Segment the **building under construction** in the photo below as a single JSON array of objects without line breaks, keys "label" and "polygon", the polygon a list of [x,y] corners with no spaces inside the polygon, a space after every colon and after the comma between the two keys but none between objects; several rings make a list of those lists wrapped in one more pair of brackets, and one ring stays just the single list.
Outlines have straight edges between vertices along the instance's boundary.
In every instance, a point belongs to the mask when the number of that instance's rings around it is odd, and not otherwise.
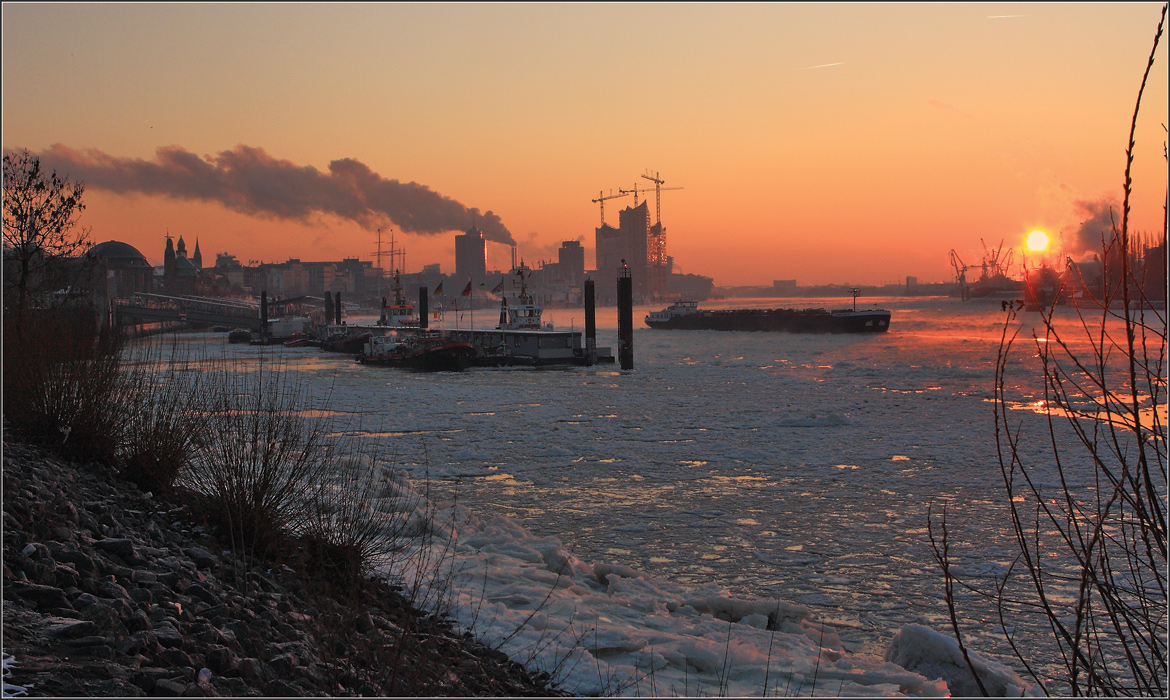
[{"label": "building under construction", "polygon": [[[657,174],[641,176],[656,184],[657,222],[652,225],[647,199],[638,204],[639,189],[619,190],[620,194],[602,195],[593,202],[601,204],[601,226],[595,230],[595,268],[602,274],[617,271],[624,263],[628,266],[633,282],[633,296],[638,303],[664,299],[668,293],[668,283],[672,270],[672,261],[666,250],[666,230],[661,221],[661,191],[681,187],[661,188],[663,182]],[[633,193],[635,205],[619,211],[619,225],[616,229],[604,222],[604,201]]]}]

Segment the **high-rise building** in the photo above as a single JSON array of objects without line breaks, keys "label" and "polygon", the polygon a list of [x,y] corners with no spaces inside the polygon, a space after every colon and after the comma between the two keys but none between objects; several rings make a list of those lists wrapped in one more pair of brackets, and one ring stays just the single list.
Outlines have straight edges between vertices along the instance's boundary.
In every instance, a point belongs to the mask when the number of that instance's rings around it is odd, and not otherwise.
[{"label": "high-rise building", "polygon": [[580,284],[584,278],[584,265],[585,255],[583,246],[580,241],[563,241],[558,253],[558,263],[561,268],[562,273],[571,284]]},{"label": "high-rise building", "polygon": [[473,226],[466,233],[455,236],[455,277],[460,280],[469,279],[481,282],[486,278],[486,240],[482,232],[477,227]]}]

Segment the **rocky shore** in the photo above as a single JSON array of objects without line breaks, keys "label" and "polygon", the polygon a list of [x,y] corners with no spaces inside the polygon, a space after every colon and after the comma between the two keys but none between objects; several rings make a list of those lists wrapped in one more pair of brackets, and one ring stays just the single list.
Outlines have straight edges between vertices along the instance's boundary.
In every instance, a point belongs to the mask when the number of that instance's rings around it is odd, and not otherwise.
[{"label": "rocky shore", "polygon": [[187,508],[153,498],[103,466],[66,463],[5,437],[3,459],[3,652],[13,665],[4,681],[36,696],[564,696],[544,675],[535,677],[501,653],[456,632],[447,622],[413,609],[399,591],[384,582],[369,580],[341,591],[303,570],[230,554],[190,518]]}]

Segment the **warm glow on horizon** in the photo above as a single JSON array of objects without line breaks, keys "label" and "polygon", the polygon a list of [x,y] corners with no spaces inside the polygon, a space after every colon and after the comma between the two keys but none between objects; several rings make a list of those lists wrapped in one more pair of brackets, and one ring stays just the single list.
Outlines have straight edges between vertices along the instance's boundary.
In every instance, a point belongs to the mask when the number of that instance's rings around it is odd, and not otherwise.
[{"label": "warm glow on horizon", "polygon": [[1034,230],[1027,235],[1026,243],[1028,250],[1037,252],[1046,250],[1048,248],[1050,241],[1048,234],[1041,230]]},{"label": "warm glow on horizon", "polygon": [[[510,263],[509,238],[529,264],[555,260],[562,241],[581,241],[592,269],[601,194],[637,188],[655,223],[659,205],[648,172],[662,177],[661,218],[675,271],[712,277],[719,286],[761,285],[794,278],[801,285],[951,281],[950,250],[976,266],[992,241],[1015,240],[1041,221],[1070,256],[1093,248],[1121,198],[1133,105],[1161,13],[1158,3],[1048,3],[987,7],[965,3],[3,3],[3,148],[50,156],[86,185],[83,223],[96,241],[123,240],[157,261],[168,233],[200,241],[203,254],[230,252],[242,261],[374,259],[377,229],[393,229],[410,273],[435,262],[452,274],[455,234],[475,225],[493,231],[490,266]],[[1166,182],[1167,43],[1161,42],[1146,86],[1135,135],[1130,230],[1161,231]],[[633,196],[604,202],[605,221],[614,226]]]}]

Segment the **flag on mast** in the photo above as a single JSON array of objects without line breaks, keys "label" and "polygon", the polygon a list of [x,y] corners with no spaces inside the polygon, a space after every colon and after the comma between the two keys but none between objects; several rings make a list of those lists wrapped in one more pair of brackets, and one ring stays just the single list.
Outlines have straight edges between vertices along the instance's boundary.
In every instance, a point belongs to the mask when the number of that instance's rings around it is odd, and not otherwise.
[{"label": "flag on mast", "polygon": [[469,296],[472,290],[472,283],[469,279],[467,285],[461,293],[461,296]]},{"label": "flag on mast", "polygon": [[503,278],[501,278],[500,282],[492,289],[492,293],[498,293],[502,292],[503,282]]},{"label": "flag on mast", "polygon": [[434,296],[439,296],[443,294],[443,284],[441,281],[436,287],[434,291]]}]

